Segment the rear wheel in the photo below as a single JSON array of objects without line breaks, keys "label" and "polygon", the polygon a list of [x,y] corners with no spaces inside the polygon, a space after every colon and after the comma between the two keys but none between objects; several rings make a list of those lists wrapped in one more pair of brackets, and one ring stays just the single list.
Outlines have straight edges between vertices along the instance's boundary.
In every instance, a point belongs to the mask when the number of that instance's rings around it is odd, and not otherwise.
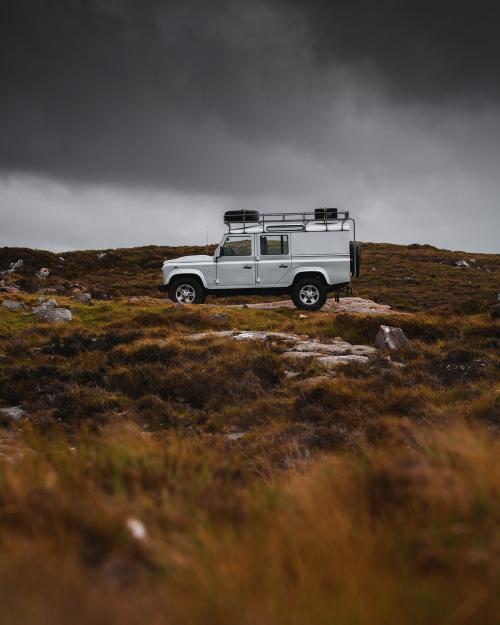
[{"label": "rear wheel", "polygon": [[321,279],[313,277],[306,277],[298,280],[292,287],[292,299],[296,307],[300,309],[313,311],[314,310],[319,310],[325,303],[327,295],[327,289],[325,284]]},{"label": "rear wheel", "polygon": [[187,277],[185,278],[179,278],[173,281],[169,288],[169,298],[176,303],[187,304],[199,304],[203,302],[205,297],[205,293],[202,284],[195,278]]}]

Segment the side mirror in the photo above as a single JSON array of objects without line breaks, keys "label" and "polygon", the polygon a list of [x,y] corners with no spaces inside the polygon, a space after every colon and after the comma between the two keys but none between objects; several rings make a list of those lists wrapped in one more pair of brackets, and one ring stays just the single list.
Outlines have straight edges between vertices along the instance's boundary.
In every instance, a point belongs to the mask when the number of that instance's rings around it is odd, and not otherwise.
[{"label": "side mirror", "polygon": [[218,259],[222,254],[222,250],[220,246],[218,247],[217,247],[214,253],[214,259],[216,263]]}]

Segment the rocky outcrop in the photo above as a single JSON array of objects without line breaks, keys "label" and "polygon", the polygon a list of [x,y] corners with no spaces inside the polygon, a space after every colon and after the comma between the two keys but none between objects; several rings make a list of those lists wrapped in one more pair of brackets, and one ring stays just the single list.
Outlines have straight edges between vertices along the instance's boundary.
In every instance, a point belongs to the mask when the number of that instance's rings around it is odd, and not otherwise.
[{"label": "rocky outcrop", "polygon": [[375,338],[375,345],[380,349],[388,349],[392,350],[408,348],[411,344],[401,328],[381,325],[379,330]]},{"label": "rocky outcrop", "polygon": [[[332,298],[328,299],[320,312],[339,313],[368,314],[405,314],[392,310],[390,306],[377,303],[371,300],[357,297],[344,297],[338,303]],[[253,304],[235,305],[231,305],[227,307],[265,309],[281,308],[294,308],[295,306],[291,300],[282,300],[273,302],[262,302]]]},{"label": "rocky outcrop", "polygon": [[290,361],[297,361],[314,359],[330,369],[350,363],[367,363],[369,359],[377,350],[373,347],[366,345],[353,345],[338,337],[331,342],[325,343],[311,337],[289,333],[266,331],[216,331],[193,334],[186,336],[186,340],[199,341],[213,337],[220,337],[240,341],[254,340],[270,342],[284,347],[286,351],[281,354],[281,358]]},{"label": "rocky outcrop", "polygon": [[376,349],[367,345],[353,345],[338,337],[333,342],[327,343],[323,343],[315,339],[301,340],[296,343],[291,349],[282,354],[282,358],[289,360],[294,360],[315,359],[322,364],[330,369],[355,362],[363,364],[367,362],[370,356],[376,352]]}]

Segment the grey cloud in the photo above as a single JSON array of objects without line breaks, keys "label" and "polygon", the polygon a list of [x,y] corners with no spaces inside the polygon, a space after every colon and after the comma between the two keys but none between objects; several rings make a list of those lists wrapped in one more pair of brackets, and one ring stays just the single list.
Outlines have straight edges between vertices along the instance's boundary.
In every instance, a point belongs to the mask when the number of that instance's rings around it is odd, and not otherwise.
[{"label": "grey cloud", "polygon": [[[153,241],[160,231],[165,242],[204,242],[205,226],[226,207],[301,208],[333,202],[358,213],[365,238],[410,242],[416,238],[468,249],[496,249],[495,228],[500,229],[497,212],[500,124],[497,81],[493,80],[500,38],[496,37],[497,8],[492,2],[476,2],[473,10],[463,2],[330,2],[315,0],[306,3],[280,0],[233,1],[87,0],[5,0],[0,7],[0,184],[1,243],[31,241],[54,248],[73,246],[90,247]],[[471,205],[482,218],[477,241],[470,241],[467,213]],[[184,231],[183,210],[200,217],[195,230]],[[433,219],[437,230],[422,229],[422,219]],[[40,208],[32,220],[26,217],[34,203]],[[99,245],[91,239],[99,222]]]}]

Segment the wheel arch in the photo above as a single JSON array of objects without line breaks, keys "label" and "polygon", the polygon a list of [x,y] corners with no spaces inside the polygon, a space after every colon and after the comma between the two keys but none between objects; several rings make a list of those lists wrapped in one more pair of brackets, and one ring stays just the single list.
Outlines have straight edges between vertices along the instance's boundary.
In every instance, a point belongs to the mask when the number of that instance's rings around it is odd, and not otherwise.
[{"label": "wheel arch", "polygon": [[208,288],[208,286],[205,277],[201,271],[192,269],[188,271],[179,270],[175,270],[170,274],[168,282],[166,286],[170,287],[174,281],[178,281],[178,279],[187,278],[193,278],[198,280],[204,288]]},{"label": "wheel arch", "polygon": [[327,285],[331,285],[328,274],[323,268],[317,267],[309,267],[302,269],[298,269],[293,272],[292,284],[294,284],[299,280],[304,278],[311,277],[318,278],[324,281]]}]

